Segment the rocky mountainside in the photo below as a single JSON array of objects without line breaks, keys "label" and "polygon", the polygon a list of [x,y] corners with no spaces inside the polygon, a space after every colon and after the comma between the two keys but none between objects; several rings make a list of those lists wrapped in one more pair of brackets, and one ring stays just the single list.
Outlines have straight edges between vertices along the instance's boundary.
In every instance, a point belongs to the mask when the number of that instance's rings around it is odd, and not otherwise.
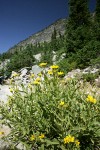
[{"label": "rocky mountainside", "polygon": [[25,46],[28,44],[32,44],[35,45],[37,43],[41,43],[45,41],[48,42],[51,40],[51,36],[54,30],[54,27],[56,29],[58,37],[59,35],[59,31],[62,36],[65,32],[66,23],[66,19],[60,19],[56,21],[44,29],[32,35],[26,39],[20,42],[8,50],[8,52],[9,52],[13,53],[15,49],[20,47]]}]

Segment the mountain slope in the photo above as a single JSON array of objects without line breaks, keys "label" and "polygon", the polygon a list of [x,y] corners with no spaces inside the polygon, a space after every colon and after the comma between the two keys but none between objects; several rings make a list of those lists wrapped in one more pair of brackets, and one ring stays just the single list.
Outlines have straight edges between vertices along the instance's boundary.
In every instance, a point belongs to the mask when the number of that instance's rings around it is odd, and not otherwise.
[{"label": "mountain slope", "polygon": [[66,19],[60,19],[56,21],[55,22],[44,29],[32,35],[28,38],[20,42],[8,50],[8,52],[9,52],[13,53],[15,50],[15,49],[20,47],[25,46],[28,44],[31,44],[35,45],[37,43],[41,43],[45,41],[48,42],[51,40],[51,36],[54,30],[55,27],[56,30],[58,35],[60,31],[61,36],[62,35],[63,35],[65,31],[66,23]]}]

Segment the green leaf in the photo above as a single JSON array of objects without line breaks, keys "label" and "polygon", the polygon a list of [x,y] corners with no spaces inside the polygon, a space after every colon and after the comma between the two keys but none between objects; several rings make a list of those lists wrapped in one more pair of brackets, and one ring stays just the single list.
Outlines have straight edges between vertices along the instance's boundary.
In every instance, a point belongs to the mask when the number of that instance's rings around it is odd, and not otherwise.
[{"label": "green leaf", "polygon": [[58,145],[59,143],[60,142],[56,140],[52,141],[47,139],[45,141],[47,144],[47,146],[52,145]]},{"label": "green leaf", "polygon": [[40,148],[39,146],[39,150],[44,150],[44,144],[42,144]]}]

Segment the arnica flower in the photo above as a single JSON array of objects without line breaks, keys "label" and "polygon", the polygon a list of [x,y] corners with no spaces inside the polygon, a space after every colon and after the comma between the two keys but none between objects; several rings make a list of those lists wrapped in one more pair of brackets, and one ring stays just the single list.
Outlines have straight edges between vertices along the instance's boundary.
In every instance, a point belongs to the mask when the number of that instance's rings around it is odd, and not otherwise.
[{"label": "arnica flower", "polygon": [[33,82],[33,84],[38,85],[40,84],[40,82],[36,80]]},{"label": "arnica flower", "polygon": [[59,105],[62,106],[65,104],[64,101],[61,101]]},{"label": "arnica flower", "polygon": [[64,140],[64,144],[71,143],[69,142],[74,142],[75,141],[75,137],[73,136],[69,135],[65,137]]},{"label": "arnica flower", "polygon": [[48,70],[48,74],[50,75],[54,75],[53,74],[52,70]]},{"label": "arnica flower", "polygon": [[60,76],[64,75],[64,72],[60,72],[62,71],[58,72],[58,76]]},{"label": "arnica flower", "polygon": [[77,147],[81,144],[80,143],[78,140],[75,140],[75,143]]},{"label": "arnica flower", "polygon": [[42,67],[46,67],[47,63],[40,63],[39,66]]},{"label": "arnica flower", "polygon": [[38,137],[41,139],[42,139],[46,136],[43,134],[42,134]]},{"label": "arnica flower", "polygon": [[4,132],[2,131],[1,130],[0,135],[4,135]]},{"label": "arnica flower", "polygon": [[94,99],[91,95],[87,95],[89,96],[86,98],[87,101],[95,104],[97,101],[98,100]]},{"label": "arnica flower", "polygon": [[57,65],[53,65],[49,67],[52,69],[58,69],[60,67]]},{"label": "arnica flower", "polygon": [[38,76],[41,77],[42,75],[42,73],[38,73]]},{"label": "arnica flower", "polygon": [[33,72],[30,76],[30,78],[33,78],[35,76]]},{"label": "arnica flower", "polygon": [[31,134],[30,141],[34,141],[35,139],[35,137],[36,136],[32,135]]},{"label": "arnica flower", "polygon": [[42,79],[38,77],[37,76],[36,81],[40,82],[41,80]]},{"label": "arnica flower", "polygon": [[10,88],[10,92],[14,92],[14,89]]}]

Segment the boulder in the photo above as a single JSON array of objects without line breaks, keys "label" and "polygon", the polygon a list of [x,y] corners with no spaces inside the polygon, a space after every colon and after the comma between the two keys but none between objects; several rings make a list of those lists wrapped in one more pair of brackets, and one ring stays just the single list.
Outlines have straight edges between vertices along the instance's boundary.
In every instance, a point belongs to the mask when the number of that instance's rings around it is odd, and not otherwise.
[{"label": "boulder", "polygon": [[30,72],[35,74],[36,75],[42,71],[43,69],[38,66],[39,65],[34,65],[33,67],[32,65],[32,70]]},{"label": "boulder", "polygon": [[36,60],[39,61],[41,60],[41,53],[35,55],[33,55]]},{"label": "boulder", "polygon": [[20,71],[21,73],[20,77],[22,77],[26,76],[26,75],[28,71],[26,68],[22,68]]}]

